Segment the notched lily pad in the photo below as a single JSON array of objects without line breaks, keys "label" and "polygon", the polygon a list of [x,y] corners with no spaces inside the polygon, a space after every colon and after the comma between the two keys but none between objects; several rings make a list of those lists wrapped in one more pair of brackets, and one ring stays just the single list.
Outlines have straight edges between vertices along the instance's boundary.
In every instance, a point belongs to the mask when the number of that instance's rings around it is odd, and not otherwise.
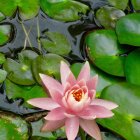
[{"label": "notched lily pad", "polygon": [[44,34],[48,37],[46,38],[41,38],[41,42],[44,49],[45,47],[45,50],[49,51],[48,52],[60,55],[67,55],[71,50],[71,46],[69,42],[66,37],[62,34],[57,32],[45,32]]},{"label": "notched lily pad", "polygon": [[74,21],[79,19],[81,18],[79,14],[81,13],[86,14],[86,13],[89,9],[90,8],[86,5],[80,2],[78,2],[74,0],[52,0],[54,1],[50,0],[40,0],[40,4],[43,11],[49,16],[54,19],[66,22]]},{"label": "notched lily pad", "polygon": [[115,28],[116,22],[120,17],[125,16],[125,13],[123,11],[113,7],[107,6],[103,6],[105,7],[101,7],[101,8],[97,10],[96,15],[97,20],[101,23],[100,24],[106,28]]},{"label": "notched lily pad", "polygon": [[53,77],[57,79],[60,79],[60,62],[62,61],[66,61],[64,62],[68,63],[64,58],[58,55],[49,53],[50,54],[43,55],[45,56],[41,55],[39,56],[33,61],[32,65],[32,69],[35,79],[39,82],[37,83],[41,83],[40,76],[39,78],[39,73],[42,73]]},{"label": "notched lily pad", "polygon": [[1,110],[0,115],[0,139],[3,140],[28,140],[30,135],[29,132],[30,127],[28,123],[20,117],[15,115],[15,114],[10,113],[6,112],[2,112]]},{"label": "notched lily pad", "polygon": [[37,15],[40,6],[39,5],[39,0],[5,0],[3,3],[3,0],[0,0],[0,8],[1,6],[0,10],[5,16],[9,16],[9,17],[13,16],[17,9],[18,8],[20,15],[21,18],[27,20],[25,19],[30,19]]},{"label": "notched lily pad", "polygon": [[132,14],[129,14],[121,18],[120,19],[117,23],[116,26],[116,31],[118,38],[119,42],[122,44],[126,44],[136,46],[138,46],[139,48],[140,44],[140,13],[136,13]]},{"label": "notched lily pad", "polygon": [[117,76],[123,77],[124,75],[124,63],[125,57],[119,54],[123,54],[128,51],[128,50],[123,47],[118,43],[116,33],[115,35],[115,31],[111,30],[97,30],[88,34],[86,38],[87,49],[87,53],[90,59],[93,63],[94,64],[99,68],[105,72],[112,75]]},{"label": "notched lily pad", "polygon": [[35,84],[35,81],[32,74],[31,68],[31,64],[32,60],[34,60],[38,55],[36,53],[29,50],[26,50],[18,54],[19,58],[19,63],[16,61],[12,59],[8,58],[4,64],[3,67],[8,73],[7,77],[13,82],[20,85],[31,85]]},{"label": "notched lily pad", "polygon": [[114,116],[110,118],[102,119],[98,119],[98,123],[99,123],[103,126],[117,133],[124,138],[128,140],[139,140],[140,138],[140,116],[140,112],[139,108],[140,104],[140,86],[137,86],[126,83],[121,83],[123,84],[116,84],[108,87],[102,92],[101,97],[103,99],[112,101],[118,104],[120,106],[114,110],[113,109],[114,115]]},{"label": "notched lily pad", "polygon": [[9,24],[4,24],[6,25],[3,24],[1,25],[0,26],[0,46],[4,45],[5,44],[10,40],[12,31],[12,26]]}]

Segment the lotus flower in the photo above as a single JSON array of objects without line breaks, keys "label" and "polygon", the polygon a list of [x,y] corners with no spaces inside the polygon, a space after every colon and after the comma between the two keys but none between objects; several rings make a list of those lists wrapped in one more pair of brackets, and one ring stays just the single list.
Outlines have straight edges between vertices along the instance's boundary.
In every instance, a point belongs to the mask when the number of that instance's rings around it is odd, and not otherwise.
[{"label": "lotus flower", "polygon": [[51,77],[48,76],[43,74],[40,74],[41,79],[44,86],[50,94],[50,98],[37,98],[29,100],[28,103],[36,107],[47,110],[51,110],[45,118],[46,122],[42,128],[42,131],[53,131],[65,125],[66,133],[68,140],[73,140],[76,138],[79,128],[79,126],[91,136],[97,140],[101,140],[101,136],[100,131],[95,121],[96,118],[105,118],[112,117],[113,113],[110,111],[118,106],[115,103],[108,101],[100,99],[95,99],[96,89],[98,78],[98,76],[90,77],[90,67],[88,62],[85,63],[77,79],[76,81],[76,79],[66,63],[62,62],[61,63],[60,69],[61,79],[61,83]]}]

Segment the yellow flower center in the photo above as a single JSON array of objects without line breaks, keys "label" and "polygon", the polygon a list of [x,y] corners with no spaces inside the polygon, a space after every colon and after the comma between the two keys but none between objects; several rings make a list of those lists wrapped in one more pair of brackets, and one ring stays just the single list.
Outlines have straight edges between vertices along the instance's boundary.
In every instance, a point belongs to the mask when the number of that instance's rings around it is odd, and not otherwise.
[{"label": "yellow flower center", "polygon": [[72,92],[74,99],[75,97],[75,100],[79,102],[82,98],[83,91],[81,90],[83,89],[77,89],[79,90],[75,90]]}]

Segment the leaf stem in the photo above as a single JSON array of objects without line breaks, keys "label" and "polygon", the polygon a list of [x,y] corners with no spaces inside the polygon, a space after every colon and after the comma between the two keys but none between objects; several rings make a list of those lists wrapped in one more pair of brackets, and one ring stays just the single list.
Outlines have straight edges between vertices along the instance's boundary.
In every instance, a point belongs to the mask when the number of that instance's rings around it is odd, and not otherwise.
[{"label": "leaf stem", "polygon": [[81,138],[81,140],[86,140],[85,132],[80,128],[79,130],[79,134]]}]

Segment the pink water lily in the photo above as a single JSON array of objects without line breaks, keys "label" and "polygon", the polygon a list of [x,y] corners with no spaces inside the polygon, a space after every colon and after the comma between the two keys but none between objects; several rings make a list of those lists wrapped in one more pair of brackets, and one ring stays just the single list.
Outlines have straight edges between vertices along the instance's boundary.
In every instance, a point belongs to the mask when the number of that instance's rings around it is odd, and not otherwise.
[{"label": "pink water lily", "polygon": [[101,136],[100,131],[95,121],[96,118],[105,118],[112,117],[113,113],[110,111],[118,106],[115,103],[108,101],[100,99],[95,99],[96,89],[98,78],[98,76],[90,77],[90,67],[88,62],[87,61],[81,70],[81,71],[77,79],[77,81],[67,64],[63,62],[61,62],[60,70],[61,78],[61,83],[51,77],[48,76],[43,74],[40,74],[41,79],[44,86],[49,93],[50,94],[50,98],[37,98],[29,100],[28,103],[39,108],[47,110],[51,110],[45,118],[46,122],[42,128],[42,131],[53,131],[65,125],[66,133],[68,140],[73,140],[76,138],[79,128],[79,126],[91,136],[97,140],[101,140]]}]

